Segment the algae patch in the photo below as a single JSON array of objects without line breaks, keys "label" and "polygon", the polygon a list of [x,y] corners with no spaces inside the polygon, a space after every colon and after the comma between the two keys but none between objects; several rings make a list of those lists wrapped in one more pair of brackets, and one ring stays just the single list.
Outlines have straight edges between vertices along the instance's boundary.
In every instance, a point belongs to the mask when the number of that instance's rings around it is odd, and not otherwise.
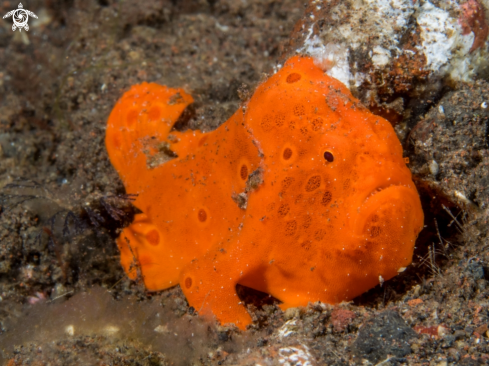
[{"label": "algae patch", "polygon": [[[201,318],[187,314],[180,316],[173,311],[173,299],[168,299],[164,295],[154,296],[152,300],[140,302],[127,298],[120,300],[114,300],[108,291],[100,287],[94,287],[90,291],[77,294],[65,302],[40,303],[27,307],[16,315],[12,315],[3,322],[4,333],[0,335],[0,362],[9,359],[21,346],[28,347],[34,342],[41,348],[43,353],[54,356],[56,352],[56,345],[60,340],[73,339],[74,343],[86,340],[87,336],[96,338],[113,350],[123,351],[132,348],[147,352],[158,352],[161,358],[172,364],[179,365],[191,364],[213,350],[219,338],[219,331]],[[244,339],[236,336],[220,346],[224,352],[232,353],[242,348]]]}]

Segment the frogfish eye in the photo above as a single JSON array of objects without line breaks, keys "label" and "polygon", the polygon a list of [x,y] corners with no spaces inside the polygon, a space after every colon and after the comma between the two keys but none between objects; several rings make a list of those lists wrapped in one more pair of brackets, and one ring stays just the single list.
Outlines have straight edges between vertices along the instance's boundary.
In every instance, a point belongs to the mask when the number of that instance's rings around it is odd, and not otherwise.
[{"label": "frogfish eye", "polygon": [[324,159],[328,162],[330,163],[334,161],[334,157],[333,153],[329,151],[325,151],[324,154]]}]

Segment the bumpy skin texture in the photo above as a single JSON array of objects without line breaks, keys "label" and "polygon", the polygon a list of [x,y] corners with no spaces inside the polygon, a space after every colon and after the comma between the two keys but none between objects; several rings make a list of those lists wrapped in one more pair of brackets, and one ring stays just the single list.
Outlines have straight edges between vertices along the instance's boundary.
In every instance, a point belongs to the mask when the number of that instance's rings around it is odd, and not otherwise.
[{"label": "bumpy skin texture", "polygon": [[[289,59],[282,69],[258,87],[250,101],[215,131],[204,134],[198,131],[170,132],[171,125],[193,99],[181,90],[174,90],[152,84],[135,86],[121,98],[109,118],[106,142],[111,160],[123,179],[127,192],[139,194],[135,204],[142,212],[131,226],[125,229],[118,240],[122,263],[129,276],[134,278],[139,268],[148,289],[157,290],[171,287],[179,282],[190,304],[202,314],[215,315],[221,323],[234,323],[243,330],[252,320],[237,296],[235,287],[238,283],[270,294],[283,302],[282,307],[304,306],[313,301],[336,303],[354,298],[384,280],[390,279],[411,262],[415,240],[423,225],[423,215],[418,194],[402,156],[402,148],[390,123],[366,110],[340,82],[326,75],[310,58],[297,56]],[[149,169],[146,155],[155,154],[157,144],[166,141],[178,157]],[[147,117],[155,103],[159,106],[161,122]],[[248,202],[238,204],[237,195],[243,192]],[[164,102],[178,92],[178,103]],[[131,121],[135,113],[139,115],[137,123]],[[145,147],[150,140],[152,148]]]}]

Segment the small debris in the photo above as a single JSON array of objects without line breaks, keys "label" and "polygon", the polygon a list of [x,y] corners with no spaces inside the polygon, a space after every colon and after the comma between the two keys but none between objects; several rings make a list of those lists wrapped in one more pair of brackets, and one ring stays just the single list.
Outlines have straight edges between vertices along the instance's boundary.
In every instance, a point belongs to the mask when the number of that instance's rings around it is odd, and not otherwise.
[{"label": "small debris", "polygon": [[69,336],[74,336],[75,332],[75,329],[73,325],[69,325],[65,327],[65,333]]},{"label": "small debris", "polygon": [[108,325],[103,328],[103,333],[104,333],[109,336],[113,336],[117,334],[120,330],[120,328],[116,326],[110,325]]},{"label": "small debris", "polygon": [[431,160],[429,163],[429,169],[432,175],[435,176],[437,175],[439,171],[439,167],[438,163],[434,160]]},{"label": "small debris", "polygon": [[293,347],[286,347],[279,349],[279,364],[285,366],[311,366],[315,365],[313,357],[310,353],[308,348],[304,345],[300,345]]},{"label": "small debris", "polygon": [[297,321],[298,320],[294,319],[286,322],[278,331],[278,335],[280,339],[282,339],[290,336],[296,333],[299,327],[298,326]]}]

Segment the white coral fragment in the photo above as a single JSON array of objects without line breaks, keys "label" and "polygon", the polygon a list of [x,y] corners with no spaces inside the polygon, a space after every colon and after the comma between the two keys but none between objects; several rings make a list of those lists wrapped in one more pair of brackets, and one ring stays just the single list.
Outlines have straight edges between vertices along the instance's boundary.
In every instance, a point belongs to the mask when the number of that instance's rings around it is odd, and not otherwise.
[{"label": "white coral fragment", "polygon": [[279,349],[279,364],[285,366],[314,366],[313,358],[309,351],[308,347],[302,345],[295,347],[286,347]]}]

